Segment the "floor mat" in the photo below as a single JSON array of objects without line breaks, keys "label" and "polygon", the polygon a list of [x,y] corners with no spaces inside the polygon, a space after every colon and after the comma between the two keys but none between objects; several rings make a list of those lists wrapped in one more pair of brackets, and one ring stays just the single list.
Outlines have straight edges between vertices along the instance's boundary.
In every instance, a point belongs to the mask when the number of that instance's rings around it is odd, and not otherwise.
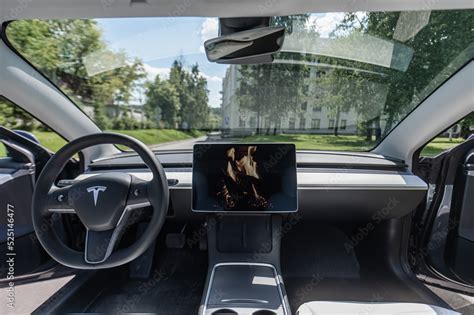
[{"label": "floor mat", "polygon": [[168,249],[164,252],[160,251],[157,265],[149,278],[142,280],[132,280],[124,281],[118,285],[104,290],[92,305],[88,308],[87,312],[116,314],[121,313],[132,313],[181,314],[197,314],[204,289],[207,271],[207,253],[198,251],[176,250]]},{"label": "floor mat", "polygon": [[318,226],[301,224],[297,226],[295,230],[285,235],[282,241],[282,248],[281,261],[283,272],[285,277],[306,277],[310,276],[315,278],[358,279],[360,269],[358,261],[353,248],[349,246],[350,242],[349,238],[340,230],[331,226],[324,225]]},{"label": "floor mat", "polygon": [[405,302],[422,302],[417,294],[395,276],[383,259],[383,253],[377,251],[381,247],[358,245],[355,250],[347,235],[340,229],[329,224],[315,223],[302,223],[283,237],[281,252],[281,261],[282,275],[285,282],[285,287],[290,303],[291,309],[295,312],[301,304],[311,301],[347,301],[386,302],[396,301]]}]

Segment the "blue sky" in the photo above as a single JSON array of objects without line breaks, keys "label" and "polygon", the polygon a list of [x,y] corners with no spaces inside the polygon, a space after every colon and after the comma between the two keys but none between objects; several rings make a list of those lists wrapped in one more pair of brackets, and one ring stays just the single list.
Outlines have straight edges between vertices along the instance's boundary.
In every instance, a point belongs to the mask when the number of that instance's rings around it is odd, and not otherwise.
[{"label": "blue sky", "polygon": [[222,88],[222,82],[227,66],[208,62],[202,47],[204,41],[217,36],[217,20],[202,18],[123,18],[119,19],[101,19],[97,21],[102,29],[104,38],[112,50],[124,50],[131,57],[139,57],[144,63],[149,79],[153,79],[157,75],[167,78],[172,62],[178,57],[182,55],[188,67],[197,63],[203,75],[208,80],[209,98],[210,105],[214,107],[220,107],[220,92]]},{"label": "blue sky", "polygon": [[[221,103],[222,80],[225,75],[225,71],[228,66],[208,62],[203,49],[203,41],[217,36],[218,28],[217,18],[199,18],[165,17],[163,18],[125,18],[103,19],[97,20],[102,30],[104,38],[112,50],[123,50],[131,57],[136,57],[142,60],[149,79],[153,79],[157,75],[166,78],[173,60],[180,56],[184,58],[187,66],[198,63],[203,76],[208,80],[209,98],[210,107],[219,107]],[[309,20],[309,24],[317,29],[322,37],[326,37],[343,17],[343,13],[313,14]]]}]

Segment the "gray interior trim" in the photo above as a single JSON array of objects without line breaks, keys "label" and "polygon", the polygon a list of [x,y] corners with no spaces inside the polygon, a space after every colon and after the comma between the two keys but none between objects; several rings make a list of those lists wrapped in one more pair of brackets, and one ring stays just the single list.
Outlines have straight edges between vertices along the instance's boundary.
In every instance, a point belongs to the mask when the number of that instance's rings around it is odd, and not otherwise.
[{"label": "gray interior trim", "polygon": [[75,209],[69,208],[51,208],[47,211],[54,213],[71,214],[76,214]]},{"label": "gray interior trim", "polygon": [[0,0],[0,19],[4,21],[15,19],[42,18],[83,18],[116,17],[163,16],[167,17],[182,16],[209,16],[232,17],[286,15],[311,12],[343,12],[366,11],[430,10],[473,8],[473,2],[469,0],[440,0],[436,1],[412,0],[360,0],[348,1],[344,0],[324,1],[289,0],[262,0],[258,1],[246,0],[230,2],[226,1],[200,0],[177,0],[165,1],[153,0],[141,1],[119,0],[84,0],[80,1],[72,0],[38,0],[32,1]]},{"label": "gray interior trim", "polygon": [[[381,190],[390,190],[394,189],[413,190],[427,190],[427,184],[416,175],[393,172],[379,172],[366,170],[354,171],[347,171],[341,170],[337,172],[332,172],[322,169],[309,172],[298,172],[297,176],[298,186],[299,189],[320,189],[324,190],[333,189]],[[179,189],[191,189],[192,185],[192,173],[190,170],[185,172],[171,171],[166,171],[166,175],[168,179],[176,179],[179,183],[169,187],[170,190]],[[132,175],[144,180],[148,181],[152,179],[152,173],[145,171],[127,171]],[[82,180],[86,178],[100,174],[100,172],[82,174],[75,179]]]},{"label": "gray interior trim", "polygon": [[13,180],[13,176],[10,174],[6,174],[0,173],[0,185],[1,185],[11,180],[12,178]]},{"label": "gray interior trim", "polygon": [[[403,161],[390,159],[380,155],[369,152],[350,152],[297,150],[296,158],[298,167],[318,167],[322,166],[349,169],[372,169],[395,170],[404,170],[406,166]],[[91,165],[91,169],[126,168],[144,168],[143,162],[137,155],[129,151],[118,155],[98,159],[93,161]],[[175,150],[177,151],[161,150],[157,151],[156,155],[164,167],[172,165],[181,167],[187,166],[191,167],[193,160],[193,152],[191,148],[186,150]]]}]

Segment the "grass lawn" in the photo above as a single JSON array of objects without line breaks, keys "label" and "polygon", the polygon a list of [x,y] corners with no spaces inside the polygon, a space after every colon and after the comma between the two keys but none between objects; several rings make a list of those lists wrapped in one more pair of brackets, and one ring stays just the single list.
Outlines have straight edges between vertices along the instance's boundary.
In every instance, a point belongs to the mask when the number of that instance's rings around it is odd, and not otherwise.
[{"label": "grass lawn", "polygon": [[[37,137],[41,144],[43,146],[55,152],[60,149],[60,148],[66,144],[66,140],[65,140],[53,132],[43,131],[33,131],[32,133]],[[2,143],[1,145],[0,143],[0,157],[5,156],[5,148]]]},{"label": "grass lawn", "polygon": [[422,150],[421,155],[422,156],[434,156],[444,151],[454,147],[463,142],[464,142],[464,139],[460,138],[453,138],[450,142],[449,138],[441,137],[439,137],[434,139]]},{"label": "grass lawn", "polygon": [[205,133],[198,131],[191,131],[187,132],[179,130],[163,129],[146,129],[142,130],[121,130],[123,131],[115,130],[110,131],[128,135],[133,137],[141,141],[147,145],[154,145],[162,143],[183,140],[190,139],[198,137],[205,135]]},{"label": "grass lawn", "polygon": [[356,136],[344,136],[324,135],[298,134],[282,134],[280,135],[260,135],[244,137],[241,142],[287,142],[294,143],[297,149],[312,150],[329,150],[352,151],[365,151],[371,149],[375,144],[367,142],[364,138]]},{"label": "grass lawn", "polygon": [[[332,135],[320,135],[298,134],[284,134],[282,135],[270,136],[263,135],[251,136],[243,138],[241,142],[261,142],[286,142],[295,143],[297,149],[312,150],[325,150],[348,151],[365,151],[369,150],[375,146],[375,143],[365,141],[365,138],[351,135],[351,136],[342,135],[337,137]],[[463,142],[463,139],[453,139],[450,142],[448,138],[437,137],[422,150],[421,156],[434,156]]]},{"label": "grass lawn", "polygon": [[[144,130],[112,130],[110,131],[129,135],[143,142],[148,145],[160,144],[161,143],[182,140],[189,139],[205,135],[206,134],[198,131],[191,131],[187,132],[178,130],[158,129],[148,129]],[[53,132],[41,131],[33,131],[33,133],[38,139],[43,146],[55,152],[61,148],[66,142],[65,140]],[[2,143],[0,146],[0,157],[5,155],[5,149]]]}]

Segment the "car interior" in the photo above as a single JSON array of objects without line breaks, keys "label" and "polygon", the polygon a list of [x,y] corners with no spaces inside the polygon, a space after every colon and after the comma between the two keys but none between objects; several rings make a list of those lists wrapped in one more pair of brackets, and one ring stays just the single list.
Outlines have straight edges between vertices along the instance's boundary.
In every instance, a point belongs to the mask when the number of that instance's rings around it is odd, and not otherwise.
[{"label": "car interior", "polygon": [[[0,120],[0,140],[7,154],[0,156],[0,253],[3,262],[0,271],[0,286],[6,302],[2,314],[23,313],[7,306],[15,300],[18,307],[33,296],[21,297],[18,288],[71,275],[71,279],[32,310],[32,314],[103,313],[291,315],[332,314],[474,314],[474,302],[458,306],[462,296],[474,296],[474,137],[474,122],[468,126],[468,137],[430,157],[422,152],[433,139],[474,116],[474,6],[472,1],[325,1],[280,0],[264,1],[154,0],[92,1],[52,0],[32,1],[0,0],[0,19],[3,24],[0,45],[0,97],[38,120],[65,141],[59,150],[52,150],[30,132],[19,131]],[[392,85],[384,102],[398,104],[406,110],[386,129],[373,146],[365,150],[311,150],[294,141],[270,141],[274,125],[254,128],[250,137],[236,137],[247,130],[233,126],[232,114],[228,126],[206,129],[206,140],[193,141],[170,138],[170,147],[151,146],[132,135],[100,126],[97,112],[75,104],[85,99],[71,97],[71,86],[80,81],[71,74],[60,80],[36,63],[49,55],[21,50],[22,41],[10,34],[18,22],[67,21],[97,19],[106,26],[126,18],[131,30],[117,28],[110,38],[132,31],[134,19],[158,19],[173,42],[183,35],[177,20],[186,23],[190,17],[215,18],[217,37],[202,42],[199,31],[190,32],[182,44],[198,36],[198,52],[208,64],[228,67],[218,87],[231,83],[231,69],[240,69],[242,77],[254,64],[292,63],[292,67],[312,61],[312,67],[372,76],[381,80],[406,75],[412,65],[404,62],[407,53],[412,63],[421,58],[414,39],[393,41],[390,51],[395,55],[379,74],[370,73],[383,57],[385,46],[369,56],[352,57],[358,69],[339,61],[364,52],[362,47],[383,41],[365,36],[351,52],[347,42],[336,49],[323,40],[311,39],[293,23],[292,32],[285,17],[322,12],[347,12],[345,19],[358,17],[350,12],[396,12],[399,24],[403,12],[431,12],[431,20],[438,14],[441,20],[456,9],[469,23],[448,24],[464,30],[455,55],[435,55],[442,66],[427,88],[406,104],[397,91],[412,87]],[[365,92],[363,85],[349,103],[369,117],[368,101],[357,103],[361,96],[374,99],[379,96]],[[268,93],[260,99],[268,99],[282,117],[286,108]],[[130,47],[149,49],[149,39],[136,37]],[[428,33],[429,41],[450,41],[450,34]],[[279,83],[272,93],[291,91],[291,83]],[[99,55],[91,55],[96,69],[104,66]],[[296,67],[291,70],[285,82],[297,81]],[[25,31],[21,35],[39,39],[39,34]],[[234,111],[237,126],[244,110]],[[337,96],[344,94],[340,87],[330,92]],[[262,105],[262,115],[272,110]],[[423,78],[411,77],[409,85]],[[15,110],[13,121],[22,120]],[[336,58],[336,65],[323,58]],[[419,26],[406,22],[412,30]],[[302,114],[298,122],[307,123]],[[228,123],[223,113],[222,126]],[[114,84],[112,76],[104,80]]]}]

